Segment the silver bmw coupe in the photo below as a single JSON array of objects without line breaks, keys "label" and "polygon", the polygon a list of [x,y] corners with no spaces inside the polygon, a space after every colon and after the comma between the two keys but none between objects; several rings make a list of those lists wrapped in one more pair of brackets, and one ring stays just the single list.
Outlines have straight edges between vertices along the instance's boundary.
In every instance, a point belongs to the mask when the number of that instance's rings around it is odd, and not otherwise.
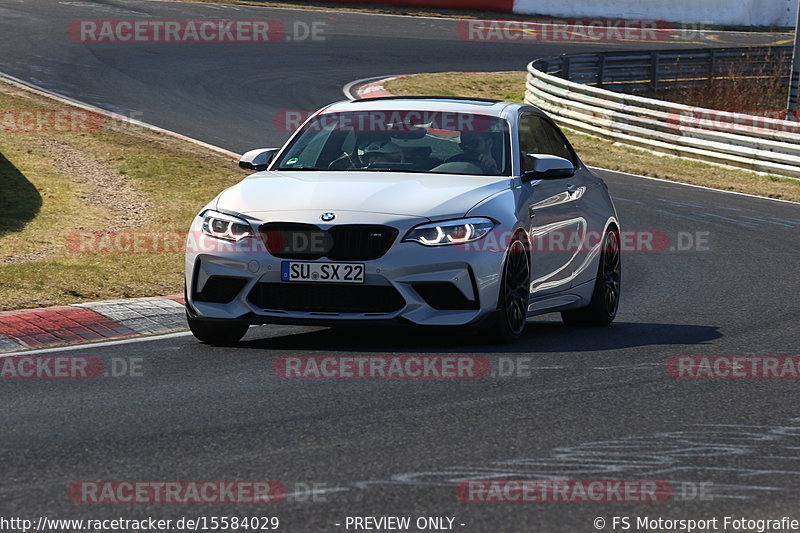
[{"label": "silver bmw coupe", "polygon": [[258,149],[242,155],[239,166],[256,172],[220,194],[201,210],[190,227],[185,262],[187,320],[196,339],[213,344],[233,344],[242,338],[250,325],[267,323],[334,326],[400,323],[468,328],[504,343],[520,338],[529,317],[558,311],[568,326],[605,326],[614,320],[620,299],[620,225],[605,183],[585,167],[560,129],[539,108],[510,102],[437,97],[359,99],[332,104],[313,114],[280,149]]}]

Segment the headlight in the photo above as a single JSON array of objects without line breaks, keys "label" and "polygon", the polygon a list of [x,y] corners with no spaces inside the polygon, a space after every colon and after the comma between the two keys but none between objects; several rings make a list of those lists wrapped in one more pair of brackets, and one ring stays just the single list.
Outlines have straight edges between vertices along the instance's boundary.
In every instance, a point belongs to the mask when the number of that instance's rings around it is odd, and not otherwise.
[{"label": "headlight", "polygon": [[217,238],[237,242],[254,234],[249,223],[239,218],[214,211],[208,210],[203,215],[202,230],[204,234]]},{"label": "headlight", "polygon": [[403,240],[405,242],[416,242],[428,246],[435,246],[463,244],[478,240],[485,236],[494,226],[494,222],[486,218],[471,218],[466,219],[441,222],[420,225],[410,230]]}]

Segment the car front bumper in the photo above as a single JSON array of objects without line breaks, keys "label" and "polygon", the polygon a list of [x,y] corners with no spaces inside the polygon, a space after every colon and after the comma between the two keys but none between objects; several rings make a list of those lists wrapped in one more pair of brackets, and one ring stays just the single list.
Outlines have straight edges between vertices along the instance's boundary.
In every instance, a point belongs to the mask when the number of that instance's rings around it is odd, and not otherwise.
[{"label": "car front bumper", "polygon": [[[194,318],[249,322],[253,324],[270,323],[318,325],[372,323],[406,323],[435,326],[473,325],[495,314],[504,254],[497,251],[477,251],[468,247],[449,246],[429,247],[413,242],[400,242],[406,231],[423,220],[401,220],[390,224],[401,232],[386,254],[376,260],[351,262],[365,264],[364,284],[351,284],[281,281],[282,262],[292,260],[278,258],[254,245],[256,237],[233,244],[202,235],[198,216],[192,225],[186,259],[187,308]],[[265,304],[273,293],[280,293],[281,305]],[[215,284],[226,290],[213,290],[215,298],[209,298],[207,288]],[[337,309],[337,300],[344,307],[349,309]],[[352,312],[362,303],[365,308]],[[314,262],[334,262],[325,259]]]}]

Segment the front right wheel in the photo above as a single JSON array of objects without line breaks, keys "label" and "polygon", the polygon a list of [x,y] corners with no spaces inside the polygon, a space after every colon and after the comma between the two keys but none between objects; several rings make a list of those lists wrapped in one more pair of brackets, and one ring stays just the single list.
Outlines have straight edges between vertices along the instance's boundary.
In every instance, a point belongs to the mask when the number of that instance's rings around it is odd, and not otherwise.
[{"label": "front right wheel", "polygon": [[530,260],[523,241],[517,236],[509,245],[504,265],[496,315],[496,319],[491,329],[486,332],[489,340],[502,344],[514,342],[521,337],[526,324],[530,277]]},{"label": "front right wheel", "polygon": [[618,229],[610,229],[606,233],[603,240],[597,276],[590,304],[586,307],[561,312],[564,323],[569,326],[579,326],[588,327],[609,325],[614,319],[618,311],[620,295],[621,281],[620,237]]}]

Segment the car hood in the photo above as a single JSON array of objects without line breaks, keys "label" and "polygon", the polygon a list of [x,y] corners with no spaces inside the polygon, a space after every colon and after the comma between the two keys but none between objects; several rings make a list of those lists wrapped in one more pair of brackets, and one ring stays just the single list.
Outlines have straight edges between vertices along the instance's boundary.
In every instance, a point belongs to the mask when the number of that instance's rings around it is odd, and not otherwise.
[{"label": "car hood", "polygon": [[501,177],[383,172],[262,172],[251,176],[219,195],[217,208],[248,215],[267,212],[301,210],[340,211],[354,211],[431,218],[462,216],[484,199],[510,187],[511,178]]}]

